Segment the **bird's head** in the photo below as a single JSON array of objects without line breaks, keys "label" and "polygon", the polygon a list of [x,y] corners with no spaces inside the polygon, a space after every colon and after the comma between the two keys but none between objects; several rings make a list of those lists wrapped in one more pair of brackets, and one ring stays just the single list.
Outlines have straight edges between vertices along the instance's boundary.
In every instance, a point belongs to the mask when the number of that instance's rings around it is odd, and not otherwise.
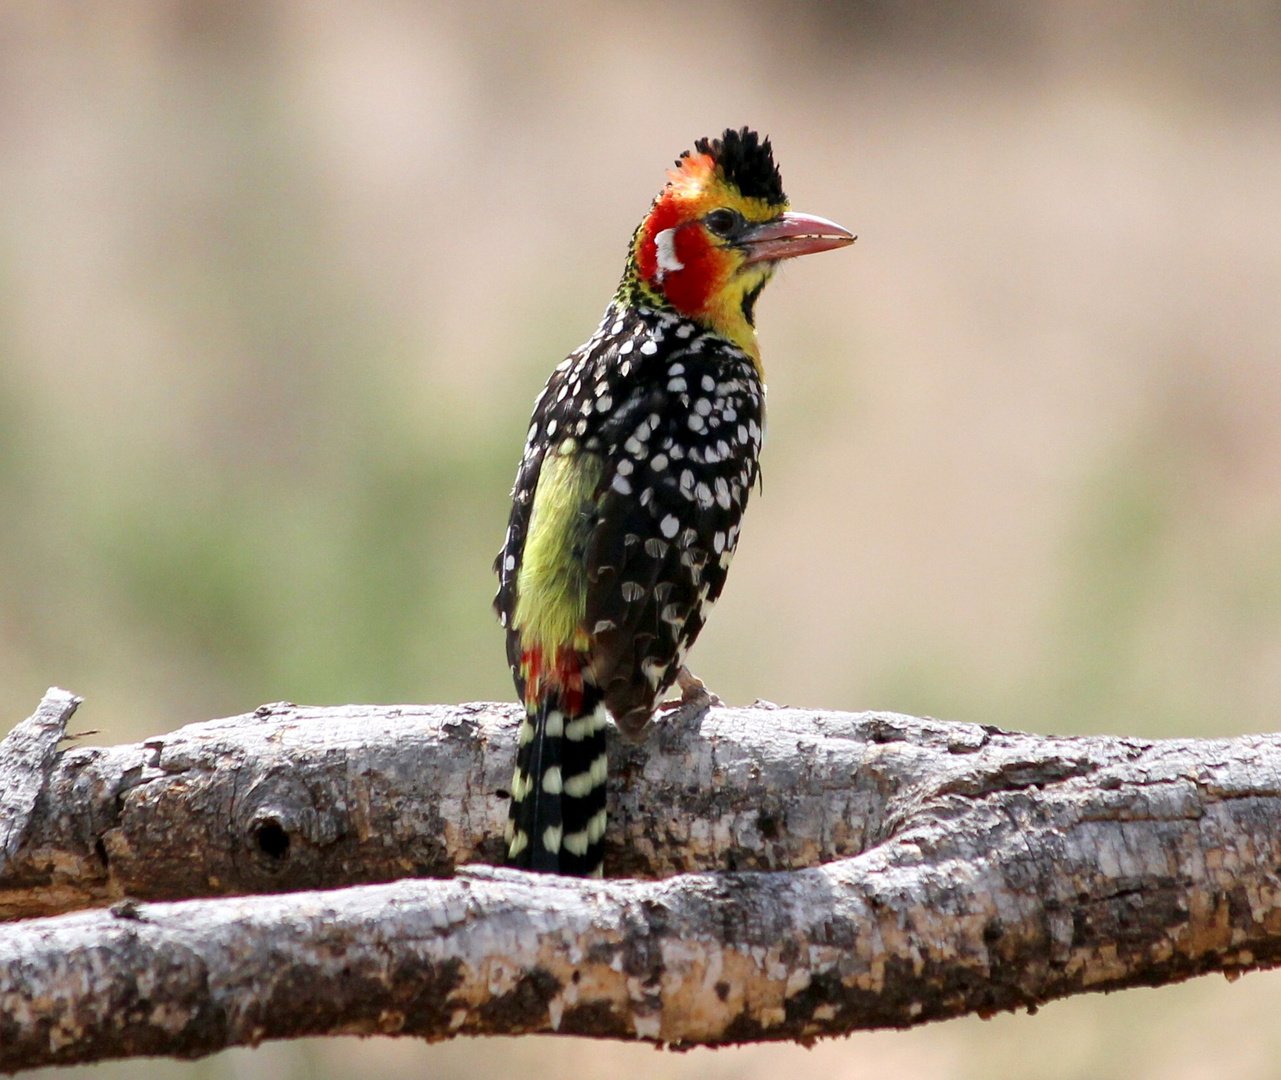
[{"label": "bird's head", "polygon": [[745,127],[740,130],[727,129],[719,139],[698,139],[694,151],[683,153],[634,236],[627,275],[645,296],[700,322],[755,354],[754,305],[780,260],[844,246],[856,239],[848,230],[822,218],[790,212],[770,143]]}]

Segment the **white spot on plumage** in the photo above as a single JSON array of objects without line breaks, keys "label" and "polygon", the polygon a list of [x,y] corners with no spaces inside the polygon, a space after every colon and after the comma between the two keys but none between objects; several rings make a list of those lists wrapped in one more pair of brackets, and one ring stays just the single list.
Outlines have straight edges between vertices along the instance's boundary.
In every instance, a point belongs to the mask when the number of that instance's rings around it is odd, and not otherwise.
[{"label": "white spot on plumage", "polygon": [[669,539],[674,538],[679,529],[679,520],[673,515],[668,514],[660,523],[660,530],[665,538]]},{"label": "white spot on plumage", "polygon": [[590,842],[594,843],[601,839],[604,835],[606,828],[607,817],[605,809],[600,809],[589,821],[587,827],[587,831]]},{"label": "white spot on plumage", "polygon": [[668,459],[666,455],[660,452],[651,459],[651,469],[656,472],[661,472],[667,468],[668,464]]},{"label": "white spot on plumage", "polygon": [[668,369],[668,374],[673,377],[681,375],[685,372],[684,364],[677,362],[670,365]]},{"label": "white spot on plumage", "polygon": [[544,849],[550,853],[559,853],[563,831],[560,825],[546,827],[542,836],[542,842]]},{"label": "white spot on plumage", "polygon": [[709,416],[712,410],[712,406],[710,400],[706,398],[700,398],[694,404],[695,411],[701,416],[705,417]]},{"label": "white spot on plumage", "polygon": [[700,508],[705,509],[710,508],[714,500],[709,486],[704,482],[699,482],[695,490],[696,497]]},{"label": "white spot on plumage", "polygon": [[659,273],[657,275],[660,281],[668,273],[676,272],[684,269],[684,264],[679,260],[675,248],[675,228],[670,228],[662,231],[655,236],[656,260]]},{"label": "white spot on plumage", "polygon": [[697,413],[690,413],[687,419],[687,425],[692,431],[701,432],[705,430],[706,424],[702,416]]},{"label": "white spot on plumage", "polygon": [[[594,786],[589,766],[588,770],[567,778],[564,782],[564,792],[572,798],[583,798],[591,792]],[[583,833],[585,842],[587,836]]]},{"label": "white spot on plumage", "polygon": [[678,377],[671,378],[667,385],[667,389],[672,392],[681,392],[687,390],[687,384],[684,378]]},{"label": "white spot on plumage", "polygon": [[657,343],[653,340],[647,340],[640,345],[640,352],[644,355],[654,355],[657,351]]},{"label": "white spot on plumage", "polygon": [[628,476],[633,472],[634,468],[633,462],[625,458],[619,460],[617,467],[617,472],[624,476]]},{"label": "white spot on plumage", "polygon": [[693,324],[686,322],[677,328],[676,333],[677,337],[684,339],[689,338],[693,333],[695,328]]},{"label": "white spot on plumage", "polygon": [[630,482],[622,475],[616,473],[612,480],[611,485],[612,489],[622,495],[629,495],[633,492]]},{"label": "white spot on plumage", "polygon": [[603,413],[609,411],[612,407],[613,403],[611,395],[605,394],[597,399],[595,405],[596,410]]},{"label": "white spot on plumage", "polygon": [[709,374],[703,374],[701,381],[701,385],[704,390],[710,392],[714,390],[716,386],[715,379]]},{"label": "white spot on plumage", "polygon": [[563,789],[561,771],[560,767],[556,765],[552,765],[544,772],[542,780],[542,787],[543,791],[549,794],[554,795],[560,794]]}]

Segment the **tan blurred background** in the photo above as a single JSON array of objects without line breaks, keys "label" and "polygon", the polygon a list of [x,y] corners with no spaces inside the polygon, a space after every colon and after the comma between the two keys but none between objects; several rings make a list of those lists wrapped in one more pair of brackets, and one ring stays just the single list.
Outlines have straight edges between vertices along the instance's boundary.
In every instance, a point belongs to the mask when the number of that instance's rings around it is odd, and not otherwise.
[{"label": "tan blurred background", "polygon": [[[706,4],[322,3],[208,0],[96,3],[0,0],[0,728],[24,716],[51,682],[86,696],[80,722],[115,743],[277,699],[319,703],[509,697],[489,571],[531,400],[552,366],[593,329],[617,279],[626,242],[673,157],[699,136],[746,122],[772,134],[793,204],[859,231],[856,248],[789,265],[759,308],[771,403],[764,495],[754,502],[726,595],[695,653],[696,670],[728,700],[913,711],[1040,731],[1212,736],[1279,728],[1281,694],[1281,5],[1110,0]],[[642,1048],[554,1039],[480,1042],[320,1041],[231,1052],[206,1061],[67,1071],[100,1078],[619,1077],[771,1078],[786,1070],[833,1077],[1281,1077],[1281,979],[1258,975],[1051,1004],[1042,1011],[825,1044],[669,1055]]]}]

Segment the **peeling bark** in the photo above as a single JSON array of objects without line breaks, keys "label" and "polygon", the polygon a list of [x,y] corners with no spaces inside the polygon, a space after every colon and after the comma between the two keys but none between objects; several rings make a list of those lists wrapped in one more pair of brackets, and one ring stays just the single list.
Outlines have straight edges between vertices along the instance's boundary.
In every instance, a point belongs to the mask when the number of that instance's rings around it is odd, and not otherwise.
[{"label": "peeling bark", "polygon": [[59,688],[50,688],[34,714],[14,727],[0,743],[0,878],[22,842],[40,794],[46,786],[55,760],[57,744],[65,737],[66,724],[83,700]]},{"label": "peeling bark", "polygon": [[[0,1070],[155,1052],[187,1057],[270,1038],[348,1031],[428,1036],[555,1031],[689,1046],[814,1037],[1022,1007],[1075,993],[1171,982],[1216,969],[1230,975],[1281,961],[1281,736],[1199,741],[1040,737],[893,715],[722,708],[661,726],[642,747],[617,746],[618,774],[611,788],[611,871],[674,876],[661,880],[574,881],[478,867],[501,824],[515,710],[502,707],[306,710],[289,706],[188,728],[138,747],[64,751],[54,765],[4,883],[12,898],[40,858],[56,870],[71,838],[92,851],[96,827],[110,854],[98,880],[119,891],[148,888],[146,868],[187,859],[186,876],[165,869],[150,894],[186,895],[257,884],[273,890],[423,868],[458,877],[279,895],[137,904],[16,923],[0,934]],[[83,818],[52,810],[57,792],[80,793]]]}]

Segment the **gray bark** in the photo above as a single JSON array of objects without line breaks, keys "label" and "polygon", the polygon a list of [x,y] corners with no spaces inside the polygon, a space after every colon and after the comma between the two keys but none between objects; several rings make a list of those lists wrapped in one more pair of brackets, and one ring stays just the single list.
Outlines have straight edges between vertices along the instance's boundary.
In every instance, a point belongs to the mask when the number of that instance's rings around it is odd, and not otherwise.
[{"label": "gray bark", "polygon": [[[0,1069],[156,1052],[188,1057],[266,1038],[353,1031],[427,1035],[554,1031],[686,1045],[796,1039],[1021,1007],[1072,994],[1275,965],[1281,955],[1281,736],[1170,741],[1039,737],[906,716],[724,708],[661,726],[642,747],[622,747],[610,796],[612,869],[672,878],[581,882],[471,866],[450,881],[417,881],[278,896],[136,904],[17,923],[0,934]],[[97,811],[109,853],[100,878],[115,889],[145,886],[144,850],[161,864],[181,847],[200,872],[165,877],[164,891],[222,891],[233,880],[281,888],[310,874],[338,885],[367,852],[376,873],[448,869],[484,857],[502,819],[513,713],[500,705],[431,709],[278,710],[190,728],[144,744],[152,758],[120,783],[140,748],[63,752],[10,868],[31,867],[33,836],[65,838],[75,831],[44,801],[50,790],[114,790],[118,809]],[[290,841],[274,878],[262,843],[264,821]],[[137,813],[186,831],[181,841],[147,837]],[[132,876],[115,878],[118,858]]]},{"label": "gray bark", "polygon": [[[23,842],[0,875],[0,918],[31,917],[108,903],[126,897],[156,900],[336,887],[416,876],[449,877],[461,864],[502,862],[502,837],[519,714],[516,705],[302,708],[282,702],[242,716],[196,724],[128,746],[69,748],[47,768]],[[666,716],[641,745],[612,740],[607,875],[656,878],[693,870],[796,869],[856,853],[876,841],[913,786],[959,754],[984,747],[995,734],[978,726],[878,714],[828,713],[762,706]]]},{"label": "gray bark", "polygon": [[0,743],[0,878],[4,873],[26,833],[39,796],[46,785],[55,760],[57,745],[64,737],[67,723],[83,700],[58,688],[50,688],[34,714],[16,726]]}]

